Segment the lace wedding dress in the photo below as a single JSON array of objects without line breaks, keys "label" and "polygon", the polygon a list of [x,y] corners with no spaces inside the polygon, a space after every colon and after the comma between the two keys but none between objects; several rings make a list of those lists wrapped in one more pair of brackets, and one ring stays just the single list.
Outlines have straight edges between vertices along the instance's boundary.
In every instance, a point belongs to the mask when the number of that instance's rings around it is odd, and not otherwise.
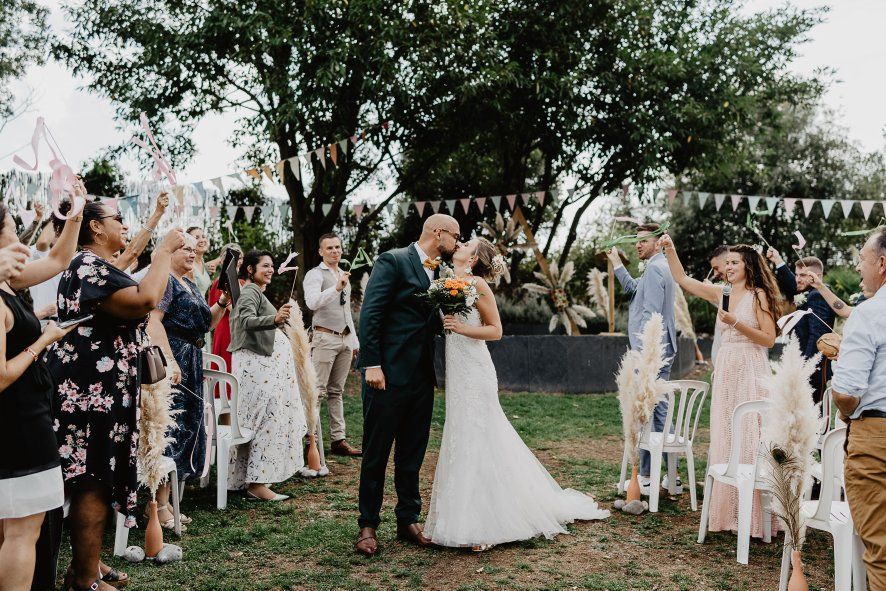
[{"label": "lace wedding dress", "polygon": [[[441,446],[433,484],[432,496],[424,533],[439,545],[453,547],[489,545],[528,539],[542,535],[549,538],[567,531],[563,525],[576,520],[603,519],[609,517],[609,511],[600,509],[593,498],[574,490],[561,488],[525,444],[508,420],[499,403],[496,371],[485,342],[453,333],[446,336],[446,414]],[[478,311],[474,307],[465,321],[474,326],[481,325]]]}]

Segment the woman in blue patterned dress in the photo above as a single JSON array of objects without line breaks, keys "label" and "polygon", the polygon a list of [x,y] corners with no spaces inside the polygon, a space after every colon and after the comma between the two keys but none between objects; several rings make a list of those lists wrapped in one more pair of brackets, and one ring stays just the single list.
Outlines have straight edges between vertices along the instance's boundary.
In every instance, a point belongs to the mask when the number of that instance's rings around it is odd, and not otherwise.
[{"label": "woman in blue patterned dress", "polygon": [[[206,458],[206,435],[204,417],[202,353],[204,335],[219,322],[229,304],[229,298],[224,294],[213,307],[208,306],[198,286],[187,277],[193,268],[196,257],[196,238],[185,233],[185,246],[177,251],[172,257],[170,274],[165,293],[157,307],[151,314],[148,326],[148,334],[153,344],[160,346],[167,357],[173,393],[172,410],[180,411],[173,416],[178,428],[172,435],[175,439],[165,454],[175,460],[179,482],[202,475]],[[168,530],[174,527],[173,516],[168,505],[170,489],[168,482],[157,490],[158,516],[162,526]],[[186,515],[180,515],[183,525],[191,521]]]}]

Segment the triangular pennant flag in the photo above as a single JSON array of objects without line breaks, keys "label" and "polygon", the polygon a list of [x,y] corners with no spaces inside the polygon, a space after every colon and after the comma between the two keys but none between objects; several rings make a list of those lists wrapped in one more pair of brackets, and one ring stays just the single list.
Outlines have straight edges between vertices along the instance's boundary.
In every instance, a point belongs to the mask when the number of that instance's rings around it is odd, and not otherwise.
[{"label": "triangular pennant flag", "polygon": [[836,200],[830,199],[821,200],[821,203],[825,219],[828,219],[833,208],[836,203]]},{"label": "triangular pennant flag", "polygon": [[201,198],[201,202],[205,202],[206,195],[206,191],[203,185],[202,181],[196,182],[192,184],[195,189],[199,194]]},{"label": "triangular pennant flag", "polygon": [[483,213],[485,208],[485,204],[487,199],[486,197],[479,197],[474,199],[480,212]]},{"label": "triangular pennant flag", "polygon": [[301,180],[301,170],[299,157],[295,156],[287,159],[290,165],[290,169],[297,180]]},{"label": "triangular pennant flag", "polygon": [[693,192],[687,191],[683,191],[681,194],[682,203],[684,207],[688,207],[690,203],[691,199],[693,195]]},{"label": "triangular pennant flag", "polygon": [[216,187],[219,192],[222,193],[224,192],[224,188],[221,177],[217,177],[212,179],[211,180],[212,184]]},{"label": "triangular pennant flag", "polygon": [[[115,211],[120,211],[117,198],[102,198],[101,200],[102,204]],[[178,186],[173,189],[180,189]],[[179,204],[183,207],[183,202]]]},{"label": "triangular pennant flag", "polygon": [[540,206],[543,206],[544,204],[546,194],[545,191],[537,191],[535,194],[536,199]]},{"label": "triangular pennant flag", "polygon": [[236,180],[241,183],[244,187],[247,186],[247,181],[245,177],[244,177],[242,173],[235,173],[227,175],[227,176]]},{"label": "triangular pennant flag", "polygon": [[325,149],[323,146],[314,150],[314,153],[324,169],[326,168]]},{"label": "triangular pennant flag", "polygon": [[254,206],[243,206],[243,210],[247,221],[252,222],[254,215],[256,207]]},{"label": "triangular pennant flag", "polygon": [[756,211],[760,202],[762,198],[759,196],[748,196],[747,199],[748,199],[749,207],[752,212]]},{"label": "triangular pennant flag", "polygon": [[795,207],[797,199],[795,198],[784,198],[784,203],[785,211],[787,216],[793,216],[793,211]]},{"label": "triangular pennant flag", "polygon": [[279,181],[282,183],[284,182],[285,168],[286,160],[282,160],[277,162],[275,166]]},{"label": "triangular pennant flag", "polygon": [[343,203],[339,210],[339,217],[344,219],[347,215],[348,209],[348,205]]},{"label": "triangular pennant flag", "polygon": [[441,205],[442,201],[431,201],[430,203],[429,201],[432,210],[435,214],[439,212],[439,209]]},{"label": "triangular pennant flag", "polygon": [[698,192],[698,197],[699,209],[703,209],[706,203],[706,202],[710,195],[710,193],[704,192]]},{"label": "triangular pennant flag", "polygon": [[346,160],[348,151],[347,149],[348,139],[343,139],[338,142],[339,157]]},{"label": "triangular pennant flag", "polygon": [[246,170],[246,172],[249,176],[257,180],[261,180],[261,173],[259,169],[255,168],[250,168]]},{"label": "triangular pennant flag", "polygon": [[424,211],[426,205],[426,201],[416,201],[415,204],[419,217],[423,217]]},{"label": "triangular pennant flag", "polygon": [[842,210],[844,217],[844,219],[848,218],[851,213],[853,207],[855,202],[851,200],[840,200]]},{"label": "triangular pennant flag", "polygon": [[275,180],[273,175],[273,171],[271,167],[266,164],[261,167],[265,175],[268,179],[269,180],[273,182]]},{"label": "triangular pennant flag", "polygon": [[872,200],[863,200],[859,202],[861,206],[864,218],[867,222],[871,213],[876,202]]},{"label": "triangular pennant flag", "polygon": [[198,217],[203,209],[202,206],[198,205],[192,205],[191,208],[191,216],[194,217]]},{"label": "triangular pennant flag", "polygon": [[459,204],[460,203],[465,214],[467,214],[469,211],[471,200],[470,198],[464,198],[459,200]]},{"label": "triangular pennant flag", "polygon": [[217,219],[219,216],[220,211],[218,207],[210,207],[209,210],[209,215],[210,219]]},{"label": "triangular pennant flag", "polygon": [[780,200],[778,197],[767,197],[765,198],[767,209],[770,215],[773,214]]},{"label": "triangular pennant flag", "polygon": [[286,219],[287,215],[291,210],[289,203],[284,201],[278,205],[278,210],[280,214],[281,219]]},{"label": "triangular pennant flag", "polygon": [[403,216],[407,216],[408,215],[408,211],[411,204],[408,202],[404,202],[399,204],[399,207],[401,212]]},{"label": "triangular pennant flag", "polygon": [[514,210],[516,205],[517,195],[515,194],[511,194],[506,196],[506,200],[510,209],[513,211]]},{"label": "triangular pennant flag", "polygon": [[502,198],[501,196],[492,196],[490,198],[492,202],[493,206],[496,211],[500,211],[500,207]]},{"label": "triangular pennant flag", "polygon": [[731,203],[733,210],[733,211],[737,211],[739,205],[743,197],[744,196],[738,195],[731,195]]},{"label": "triangular pennant flag", "polygon": [[666,194],[669,206],[672,205],[674,200],[675,200],[677,193],[678,192],[676,188],[671,188],[666,191]]},{"label": "triangular pennant flag", "polygon": [[803,207],[804,215],[807,219],[808,218],[816,201],[817,200],[809,198],[800,199]]},{"label": "triangular pennant flag", "polygon": [[332,209],[332,204],[323,204],[322,207],[322,211],[324,216],[330,215],[329,214]]},{"label": "triangular pennant flag", "polygon": [[455,212],[455,207],[456,201],[457,200],[454,199],[450,200],[446,200],[447,211],[448,210],[450,214],[454,214]]},{"label": "triangular pennant flag", "polygon": [[226,206],[225,209],[227,216],[229,220],[234,220],[237,212],[238,206],[232,205],[228,206]]},{"label": "triangular pennant flag", "polygon": [[360,221],[363,216],[363,212],[365,208],[366,204],[364,203],[358,203],[353,206],[354,211],[357,221]]},{"label": "triangular pennant flag", "polygon": [[338,146],[334,143],[328,146],[331,161],[334,166],[337,166],[338,158],[337,152]]},{"label": "triangular pennant flag", "polygon": [[716,210],[719,211],[722,205],[725,200],[726,196],[725,194],[715,194],[714,197]]},{"label": "triangular pennant flag", "polygon": [[32,210],[21,210],[19,213],[23,226],[27,229],[33,223],[36,218],[36,212]]}]

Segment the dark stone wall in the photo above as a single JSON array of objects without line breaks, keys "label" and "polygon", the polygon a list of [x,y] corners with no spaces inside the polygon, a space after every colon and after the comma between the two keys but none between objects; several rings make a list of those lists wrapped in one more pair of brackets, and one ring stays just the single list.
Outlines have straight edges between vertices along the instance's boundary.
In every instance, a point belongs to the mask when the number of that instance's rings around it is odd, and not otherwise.
[{"label": "dark stone wall", "polygon": [[[629,346],[627,336],[608,336],[586,335],[573,337],[550,335],[509,335],[488,345],[498,376],[499,385],[502,390],[538,392],[587,393],[612,392],[616,390],[615,377],[619,361]],[[691,340],[681,338],[671,374],[672,379],[678,379],[690,371],[694,362],[694,347]],[[435,362],[438,384],[442,388],[445,383],[445,345],[442,337],[438,337]]]}]

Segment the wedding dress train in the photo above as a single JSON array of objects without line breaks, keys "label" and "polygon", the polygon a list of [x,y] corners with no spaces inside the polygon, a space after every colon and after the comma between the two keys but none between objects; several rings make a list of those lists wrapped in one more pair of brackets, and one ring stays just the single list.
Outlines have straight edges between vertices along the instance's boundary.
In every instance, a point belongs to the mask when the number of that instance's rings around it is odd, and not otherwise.
[{"label": "wedding dress train", "polygon": [[[550,538],[567,531],[564,525],[573,521],[603,519],[609,517],[609,511],[600,509],[592,497],[571,489],[562,489],[526,445],[508,420],[499,402],[496,371],[485,342],[453,333],[446,336],[446,414],[440,451],[436,468],[430,505],[424,533],[440,546],[465,547],[498,544],[543,536]],[[472,325],[480,326],[479,312],[473,308],[465,321]]]}]

